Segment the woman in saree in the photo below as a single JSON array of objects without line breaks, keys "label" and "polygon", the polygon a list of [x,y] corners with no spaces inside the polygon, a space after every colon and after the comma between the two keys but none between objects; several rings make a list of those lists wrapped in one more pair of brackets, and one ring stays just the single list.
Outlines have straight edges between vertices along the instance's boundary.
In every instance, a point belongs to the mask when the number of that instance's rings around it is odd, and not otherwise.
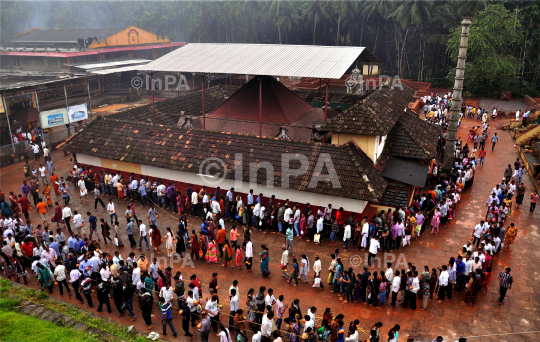
[{"label": "woman in saree", "polygon": [[217,263],[217,250],[215,246],[215,241],[212,239],[208,244],[208,246],[205,257],[208,262],[213,263]]},{"label": "woman in saree", "polygon": [[232,268],[234,268],[234,264],[233,264],[235,256],[235,255],[228,240],[226,239],[224,242],[224,248],[223,246],[224,251],[223,258],[224,258],[224,262],[223,267],[226,267],[229,262]]},{"label": "woman in saree", "polygon": [[185,201],[181,193],[178,193],[177,200],[177,206],[178,214],[182,215],[183,214],[185,213]]},{"label": "woman in saree", "polygon": [[508,208],[508,213],[507,217],[510,217],[513,213],[513,200],[511,198],[507,197],[503,200],[503,203],[505,203],[507,208]]},{"label": "woman in saree", "polygon": [[196,233],[195,230],[192,230],[192,234],[190,238],[191,250],[191,260],[199,259],[199,241]]},{"label": "woman in saree", "polygon": [[262,246],[261,244],[262,251],[260,254],[260,268],[263,276],[267,277],[271,277],[271,273],[269,270],[269,263],[270,259],[268,251],[269,251],[267,247],[263,244]]},{"label": "woman in saree", "polygon": [[46,267],[38,263],[37,265],[38,267],[38,279],[41,286],[41,288],[42,292],[45,288],[48,288],[50,293],[52,293],[53,283],[51,275],[51,271]]},{"label": "woman in saree", "polygon": [[506,233],[504,241],[504,247],[506,247],[511,245],[514,243],[516,236],[517,238],[518,231],[517,227],[515,227],[513,223],[507,228]]},{"label": "woman in saree", "polygon": [[18,214],[20,211],[20,209],[18,205],[18,200],[16,196],[15,196],[13,192],[10,192],[9,200],[10,202],[10,207],[13,215],[14,214]]},{"label": "woman in saree", "polygon": [[48,206],[52,206],[53,202],[52,203],[51,192],[51,187],[48,182],[45,182],[45,187],[43,191],[43,195],[44,194],[46,198],[46,202]]},{"label": "woman in saree", "polygon": [[54,173],[53,172],[50,178],[51,181],[56,195],[60,195],[59,186],[60,185],[58,181],[58,176]]},{"label": "woman in saree", "polygon": [[307,235],[307,221],[304,213],[301,214],[300,225],[300,238],[305,238]]},{"label": "woman in saree", "polygon": [[246,302],[246,308],[248,312],[247,316],[248,322],[252,323],[255,322],[256,314],[255,315],[256,307],[256,302],[254,293],[255,291],[252,287],[248,292]]},{"label": "woman in saree", "polygon": [[206,241],[206,237],[205,236],[201,234],[199,238],[199,249],[200,247],[199,255],[201,259],[205,259],[208,246],[208,245]]},{"label": "woman in saree", "polygon": [[237,268],[238,266],[238,270],[241,270],[242,268],[242,260],[244,256],[243,255],[242,251],[242,247],[238,246],[236,248],[235,258],[234,260],[236,263]]},{"label": "woman in saree", "polygon": [[2,252],[0,254],[1,258],[2,256],[2,261],[5,274],[8,279],[11,280],[11,276],[12,277],[16,278],[17,270],[14,260],[11,256],[8,256]]},{"label": "woman in saree", "polygon": [[173,233],[172,232],[170,227],[167,227],[166,230],[167,230],[166,241],[167,256],[170,257],[171,257],[173,252],[175,248],[174,239],[175,238]]},{"label": "woman in saree", "polygon": [[155,251],[157,251],[157,254],[160,254],[160,246],[162,242],[162,236],[160,230],[154,225],[151,226],[152,230],[152,234],[151,236],[152,244],[153,246]]},{"label": "woman in saree", "polygon": [[57,227],[61,227],[60,226],[61,221],[64,225],[65,224],[62,218],[62,209],[58,202],[55,202],[54,215],[52,219],[50,220],[55,223],[56,223]]}]

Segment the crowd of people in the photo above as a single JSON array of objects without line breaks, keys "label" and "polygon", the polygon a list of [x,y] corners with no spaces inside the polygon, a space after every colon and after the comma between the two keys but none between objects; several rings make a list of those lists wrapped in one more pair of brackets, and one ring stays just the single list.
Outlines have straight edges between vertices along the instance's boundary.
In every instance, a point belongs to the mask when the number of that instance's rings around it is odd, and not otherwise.
[{"label": "crowd of people", "polygon": [[[123,175],[106,170],[98,171],[75,165],[67,178],[57,176],[51,159],[34,171],[27,162],[24,167],[25,179],[18,195],[11,191],[7,200],[0,190],[2,251],[2,268],[8,278],[27,283],[31,273],[37,277],[42,290],[66,292],[92,308],[97,298],[99,312],[105,306],[111,314],[110,299],[121,317],[127,311],[135,321],[134,298],[138,298],[139,310],[149,330],[153,329],[151,313],[159,307],[163,332],[166,336],[168,325],[173,337],[177,335],[173,320],[178,309],[185,335],[191,337],[194,329],[199,330],[202,342],[207,341],[211,330],[224,342],[239,341],[312,341],[353,342],[361,340],[398,342],[400,328],[397,324],[386,333],[381,331],[382,323],[376,323],[364,337],[358,321],[326,308],[321,315],[315,306],[302,313],[299,298],[286,305],[285,296],[263,286],[240,291],[238,281],[234,281],[228,290],[219,290],[217,271],[206,285],[194,274],[184,281],[182,272],[158,265],[156,257],[151,260],[142,252],[143,246],[160,254],[163,244],[168,255],[209,262],[251,272],[255,257],[263,277],[273,276],[270,266],[270,248],[262,244],[258,255],[254,253],[253,231],[283,235],[280,264],[281,276],[293,285],[299,286],[299,279],[311,287],[324,289],[326,285],[344,301],[381,307],[401,305],[415,310],[419,299],[425,311],[430,300],[451,300],[456,291],[464,301],[474,306],[480,292],[490,284],[493,259],[499,251],[512,245],[517,235],[517,227],[507,221],[522,203],[526,190],[522,182],[522,167],[518,159],[493,190],[487,202],[486,218],[474,227],[471,239],[464,244],[463,250],[443,265],[432,268],[411,263],[404,269],[393,269],[391,262],[378,271],[374,266],[378,253],[388,253],[405,248],[426,233],[437,234],[455,217],[462,194],[472,187],[477,166],[484,164],[485,153],[476,159],[476,144],[473,150],[459,140],[456,149],[454,170],[424,193],[416,196],[410,206],[381,212],[358,221],[354,212],[345,220],[343,207],[336,210],[331,206],[314,208],[308,203],[303,210],[298,203],[277,201],[273,195],[267,201],[262,193],[255,197],[252,190],[244,198],[232,188],[225,192],[218,187],[213,193],[202,187],[196,192],[191,185],[182,194],[173,184],[134,175],[125,180]],[[294,254],[294,239],[304,239],[317,244],[328,242],[337,247],[329,265],[323,265],[319,255]],[[355,273],[353,267],[345,268],[339,249],[365,249],[370,255],[362,273]],[[77,190],[80,203],[93,193],[95,213],[71,211],[71,187]],[[179,214],[177,229],[158,228],[159,214],[162,210],[167,215]],[[501,304],[514,279],[508,268],[499,274]],[[112,248],[129,243],[138,253],[132,252],[124,259],[119,251],[103,251],[101,240]],[[28,215],[33,203],[40,218],[35,225]],[[531,193],[531,214],[538,200],[538,192]],[[63,201],[52,204],[51,190]],[[97,219],[99,210],[107,211],[107,216]],[[449,105],[445,98],[433,100]],[[188,225],[188,216],[197,223]]]}]

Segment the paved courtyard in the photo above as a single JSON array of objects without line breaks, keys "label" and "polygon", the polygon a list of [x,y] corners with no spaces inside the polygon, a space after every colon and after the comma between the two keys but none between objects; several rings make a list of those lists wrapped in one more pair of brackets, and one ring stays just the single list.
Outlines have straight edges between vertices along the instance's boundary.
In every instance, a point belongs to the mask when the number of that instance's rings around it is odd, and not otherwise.
[{"label": "paved courtyard", "polygon": [[[194,260],[194,269],[177,261],[173,265],[173,273],[180,269],[187,280],[192,273],[197,274],[204,284],[208,284],[212,272],[218,272],[220,289],[226,291],[234,279],[238,279],[241,297],[240,306],[245,308],[245,296],[249,288],[257,288],[262,285],[274,289],[275,295],[285,295],[285,302],[290,304],[294,298],[299,298],[303,312],[313,305],[319,309],[317,317],[329,306],[334,314],[344,313],[346,323],[358,318],[363,329],[368,330],[377,321],[382,322],[384,335],[396,323],[401,325],[400,341],[410,335],[417,340],[431,340],[440,335],[450,338],[513,333],[540,330],[540,274],[535,265],[540,256],[539,209],[532,215],[528,215],[529,199],[526,195],[524,204],[506,223],[514,222],[519,229],[519,234],[514,245],[495,256],[493,276],[488,292],[480,294],[476,306],[468,306],[462,303],[463,296],[455,294],[451,300],[440,303],[436,300],[429,301],[427,311],[421,310],[421,304],[416,311],[399,307],[391,307],[388,303],[382,308],[340,301],[327,287],[323,290],[311,288],[308,284],[301,283],[299,287],[293,287],[280,277],[279,267],[283,237],[275,234],[264,234],[255,230],[253,234],[255,255],[260,252],[260,244],[265,243],[270,249],[270,270],[274,273],[272,278],[263,278],[255,258],[253,272],[227,268]],[[494,151],[488,150],[485,166],[478,168],[472,189],[464,194],[455,219],[437,234],[426,234],[395,256],[395,260],[411,262],[419,268],[427,265],[431,268],[447,263],[450,257],[456,256],[471,235],[474,225],[484,218],[486,210],[485,203],[493,186],[501,180],[506,164],[513,163],[518,155],[509,133],[504,131],[497,131],[501,138]],[[315,255],[320,255],[325,278],[333,249],[327,242],[320,245],[294,239],[296,256],[306,253],[313,264]],[[11,190],[18,194],[23,179],[23,163],[0,169],[0,187],[7,195]],[[514,284],[502,306],[497,305],[499,283],[496,275],[507,266],[511,267],[514,278]],[[540,341],[540,333],[516,335],[502,335],[469,339],[469,341]],[[354,266],[355,272],[360,272],[365,262],[365,252],[352,251],[340,253],[345,266]],[[62,152],[53,152],[53,159],[58,173],[65,176],[72,165]],[[158,223],[163,235],[166,227],[176,228],[179,217],[161,210]],[[89,202],[78,203],[77,196],[72,196],[71,208],[80,212],[93,211],[93,194],[89,194]],[[465,141],[469,127],[479,124],[472,121],[464,121],[459,134]],[[136,328],[147,331],[136,302],[134,308],[137,315]],[[119,319],[114,308],[112,314],[102,314],[131,326],[128,315]],[[154,330],[160,333],[160,315],[156,307],[153,314]],[[189,217],[189,228],[198,230],[200,219]],[[221,299],[224,303],[224,312],[228,313],[228,298],[225,292],[220,292]],[[56,288],[54,296],[73,304],[77,304],[76,298],[60,297]],[[533,186],[528,175],[523,180],[527,188],[526,194],[531,192]],[[146,209],[137,204],[137,214],[145,220]],[[181,336],[181,322],[177,313],[174,318],[174,323]],[[119,249],[125,261],[131,249],[126,247]],[[35,210],[30,214],[34,225],[39,224],[38,215]],[[103,250],[113,252],[117,247],[101,244]],[[96,217],[109,219],[105,211],[98,211]],[[33,276],[29,286],[38,287]],[[61,201],[60,196],[56,197],[53,191],[53,201]],[[229,317],[222,315],[221,322],[227,322]],[[204,297],[208,295],[207,287],[203,286]],[[382,265],[369,271],[381,271]],[[230,229],[231,223],[227,221],[226,226]],[[362,258],[359,264],[356,255]],[[368,338],[361,333],[361,338]]]}]

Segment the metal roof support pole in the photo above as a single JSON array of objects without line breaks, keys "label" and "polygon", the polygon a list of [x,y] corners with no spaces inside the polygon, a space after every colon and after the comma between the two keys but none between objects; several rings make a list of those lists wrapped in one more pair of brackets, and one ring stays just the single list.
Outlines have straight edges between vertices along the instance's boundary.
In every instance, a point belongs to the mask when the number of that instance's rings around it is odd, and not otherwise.
[{"label": "metal roof support pole", "polygon": [[[325,101],[325,106],[324,123],[328,122],[327,121],[327,117],[328,103],[328,95],[329,81],[327,81],[326,84]],[[323,139],[324,144],[326,141],[326,134]]]},{"label": "metal roof support pole", "polygon": [[[64,89],[66,105],[66,109],[69,113],[69,106],[68,102],[66,86],[64,84]],[[68,136],[70,136],[72,132],[71,129],[71,120],[69,120],[69,116],[68,114],[68,119],[69,127]]]},{"label": "metal roof support pole", "polygon": [[[93,117],[92,110],[91,99],[89,83],[90,81],[88,77],[87,78],[87,88],[89,101],[90,117],[91,123],[93,119]],[[36,96],[37,98],[37,94],[36,92]],[[130,89],[131,91],[131,88]]]},{"label": "metal roof support pole", "polygon": [[318,106],[320,109],[320,100],[321,94],[322,80],[323,79],[319,78],[319,89],[318,93],[319,91],[318,98]]},{"label": "metal roof support pole", "polygon": [[153,111],[153,123],[156,124],[156,114],[155,109],[154,92],[153,75],[153,73],[151,73],[150,76],[150,84],[152,97]]},{"label": "metal roof support pole", "polygon": [[8,107],[6,106],[5,95],[2,96],[3,105],[6,116],[10,137],[12,147],[14,155],[16,154],[14,144],[13,137],[9,120],[8,111]]},{"label": "metal roof support pole", "polygon": [[204,75],[201,76],[201,80],[202,98],[202,105],[203,123],[203,130],[205,130],[205,109],[204,92]]},{"label": "metal roof support pole", "polygon": [[262,83],[261,76],[259,76],[259,136],[262,137]]}]

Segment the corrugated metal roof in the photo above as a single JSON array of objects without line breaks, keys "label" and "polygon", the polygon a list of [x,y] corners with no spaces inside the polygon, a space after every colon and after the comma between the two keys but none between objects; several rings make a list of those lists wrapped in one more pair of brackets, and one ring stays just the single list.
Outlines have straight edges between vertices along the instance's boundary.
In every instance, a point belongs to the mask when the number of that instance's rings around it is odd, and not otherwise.
[{"label": "corrugated metal roof", "polygon": [[138,70],[141,66],[142,65],[133,65],[131,66],[127,66],[116,68],[105,69],[95,70],[89,70],[89,73],[95,75],[103,75],[128,71]]},{"label": "corrugated metal roof", "polygon": [[81,69],[88,70],[98,69],[117,66],[126,65],[141,64],[150,62],[150,60],[144,59],[131,59],[129,60],[118,61],[114,61],[99,63],[90,63],[78,65],[73,66],[73,67]]},{"label": "corrugated metal roof", "polygon": [[373,61],[379,61],[376,57],[364,47],[326,46],[279,45],[257,44],[229,44],[191,43],[148,64],[138,70],[150,72],[180,72],[259,75],[272,75],[290,77],[309,77],[335,79],[339,79],[356,60],[364,58]]}]

